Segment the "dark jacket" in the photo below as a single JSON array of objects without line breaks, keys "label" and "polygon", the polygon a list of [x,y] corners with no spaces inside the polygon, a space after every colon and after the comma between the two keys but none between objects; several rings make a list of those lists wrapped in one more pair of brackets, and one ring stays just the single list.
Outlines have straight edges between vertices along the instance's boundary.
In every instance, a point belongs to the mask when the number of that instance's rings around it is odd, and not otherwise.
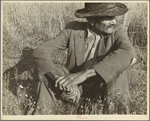
[{"label": "dark jacket", "polygon": [[[82,65],[85,51],[85,39],[87,28],[87,24],[89,23],[83,22],[70,22],[69,25],[54,38],[44,43],[34,51],[33,55],[35,58],[38,64],[40,71],[41,74],[44,74],[48,72],[56,69],[56,68],[52,60],[52,55],[53,51],[58,49],[60,50],[64,50],[68,47],[68,54],[66,66],[69,71],[78,66]],[[130,64],[132,59],[135,55],[133,47],[128,38],[126,28],[122,26],[124,25],[119,24],[115,24],[115,32],[107,37],[101,39],[99,44],[98,47],[98,53],[97,62],[92,66],[96,71],[104,80],[107,83],[124,71]]]}]

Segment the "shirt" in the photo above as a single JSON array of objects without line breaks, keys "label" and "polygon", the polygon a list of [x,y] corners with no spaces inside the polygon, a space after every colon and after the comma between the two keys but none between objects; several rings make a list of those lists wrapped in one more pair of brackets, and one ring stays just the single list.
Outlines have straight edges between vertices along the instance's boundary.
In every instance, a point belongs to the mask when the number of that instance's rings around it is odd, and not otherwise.
[{"label": "shirt", "polygon": [[84,62],[87,60],[89,60],[93,59],[96,49],[97,46],[99,41],[100,41],[101,38],[100,35],[98,35],[90,30],[91,29],[87,29],[87,38],[85,39],[86,45],[86,51],[85,51],[83,63]]}]

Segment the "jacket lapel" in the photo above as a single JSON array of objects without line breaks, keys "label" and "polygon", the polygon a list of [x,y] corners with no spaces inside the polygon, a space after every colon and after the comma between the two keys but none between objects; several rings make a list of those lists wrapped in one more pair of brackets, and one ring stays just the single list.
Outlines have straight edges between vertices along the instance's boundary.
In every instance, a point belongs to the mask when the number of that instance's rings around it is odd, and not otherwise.
[{"label": "jacket lapel", "polygon": [[83,62],[85,50],[85,36],[86,32],[84,31],[79,31],[75,36],[75,53],[77,66],[81,65]]},{"label": "jacket lapel", "polygon": [[109,49],[113,49],[112,46],[114,42],[113,43],[114,39],[111,34],[110,36],[103,38],[100,40],[98,52],[98,56],[104,55],[109,51],[111,50]]}]

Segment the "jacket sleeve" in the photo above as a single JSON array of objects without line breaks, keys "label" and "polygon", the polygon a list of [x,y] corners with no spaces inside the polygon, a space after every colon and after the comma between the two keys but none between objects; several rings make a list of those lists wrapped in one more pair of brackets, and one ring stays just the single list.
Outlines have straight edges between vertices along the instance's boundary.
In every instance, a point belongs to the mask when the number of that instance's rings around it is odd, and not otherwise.
[{"label": "jacket sleeve", "polygon": [[96,71],[104,80],[107,83],[113,79],[121,73],[130,65],[132,58],[136,57],[135,56],[134,50],[133,47],[128,38],[126,28],[122,26],[120,26],[116,31],[114,34],[115,41],[114,46],[115,46],[115,50],[107,55],[104,59],[93,66],[93,67]]},{"label": "jacket sleeve", "polygon": [[44,74],[51,71],[56,69],[56,68],[52,60],[52,54],[54,51],[55,50],[65,50],[67,47],[68,42],[70,34],[70,30],[69,29],[65,29],[59,33],[56,37],[51,40],[48,40],[48,41],[44,43],[36,49],[35,49],[33,53],[33,57],[34,57],[36,62],[37,62],[39,68],[39,72],[40,74]]}]

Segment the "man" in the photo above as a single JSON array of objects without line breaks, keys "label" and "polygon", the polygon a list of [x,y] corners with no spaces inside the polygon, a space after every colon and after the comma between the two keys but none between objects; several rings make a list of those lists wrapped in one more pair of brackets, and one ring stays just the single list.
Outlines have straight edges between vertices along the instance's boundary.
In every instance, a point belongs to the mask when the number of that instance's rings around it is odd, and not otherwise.
[{"label": "man", "polygon": [[[44,102],[45,107],[57,100],[63,99],[68,101],[71,100],[77,103],[82,96],[88,98],[95,99],[100,92],[104,99],[104,94],[107,98],[108,110],[112,114],[112,110],[110,104],[112,96],[113,97],[119,92],[122,96],[124,101],[122,101],[125,111],[125,113],[129,113],[128,101],[129,95],[129,78],[127,69],[130,65],[135,55],[132,45],[128,39],[126,29],[121,25],[116,23],[115,17],[121,15],[125,14],[128,10],[124,4],[120,3],[85,3],[85,8],[75,12],[75,16],[81,18],[86,18],[88,22],[73,22],[69,23],[65,29],[53,39],[46,42],[36,49],[33,54],[37,63],[38,63],[40,75],[47,74],[49,79],[44,82],[40,82],[39,86],[38,95],[38,103]],[[67,62],[64,67],[62,64],[53,63],[52,59],[52,55],[54,51],[59,50],[64,50],[68,48]]]}]

